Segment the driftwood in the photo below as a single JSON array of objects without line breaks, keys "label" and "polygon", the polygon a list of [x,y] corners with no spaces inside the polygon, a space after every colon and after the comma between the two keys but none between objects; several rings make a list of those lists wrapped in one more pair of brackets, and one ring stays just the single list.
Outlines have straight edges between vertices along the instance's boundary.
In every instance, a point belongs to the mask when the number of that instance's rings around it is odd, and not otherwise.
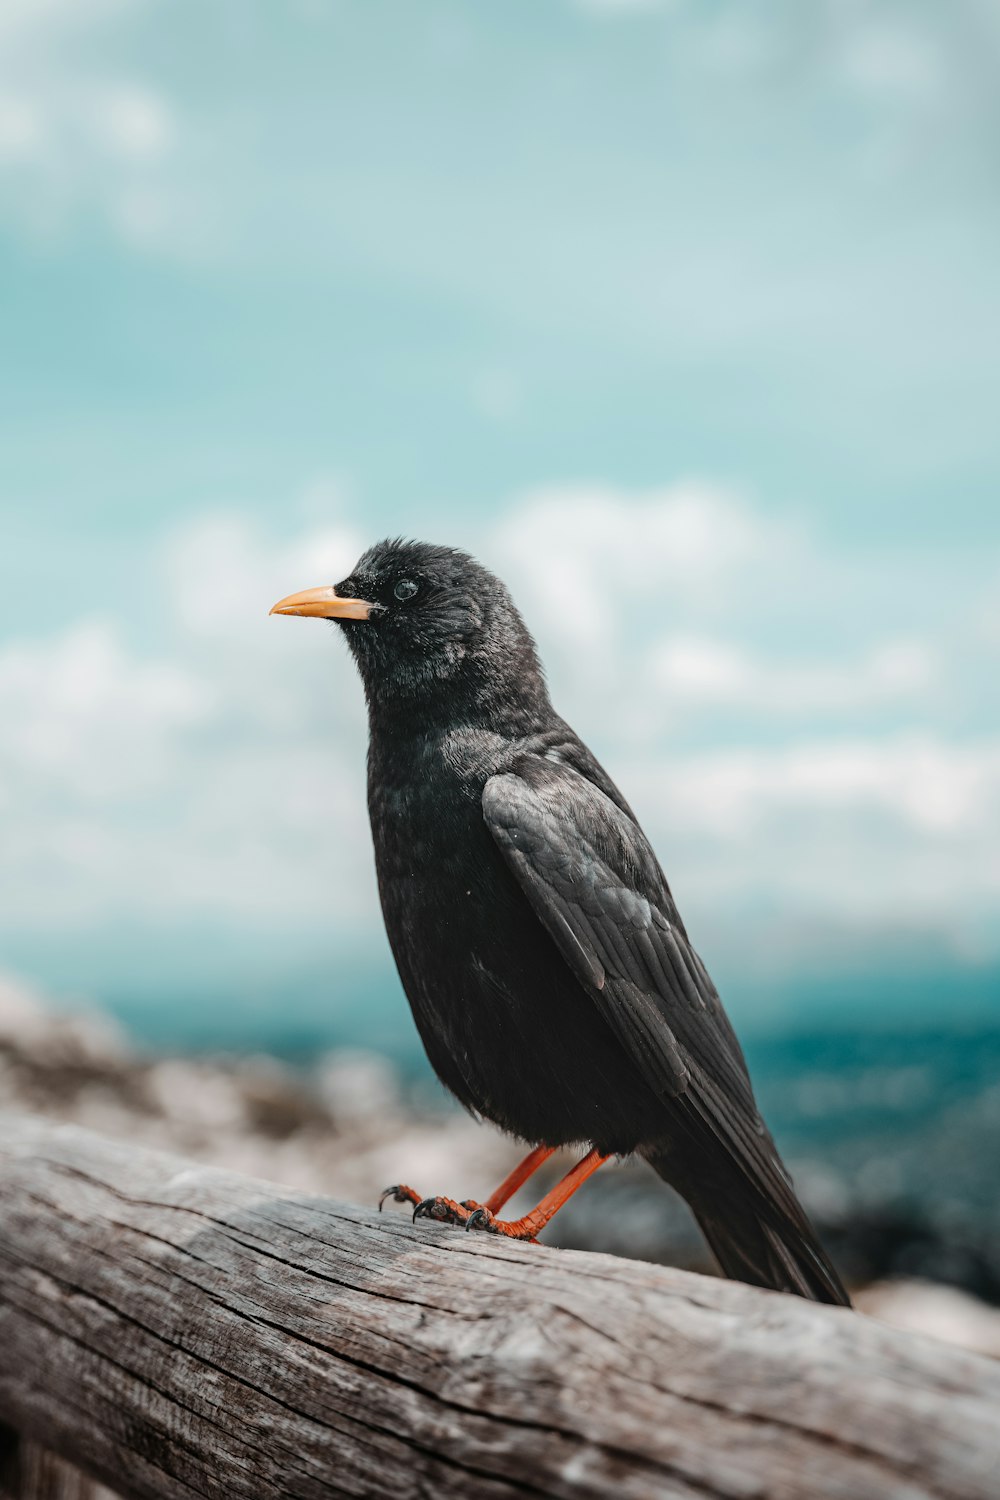
[{"label": "driftwood", "polygon": [[95,1493],[66,1461],[124,1496],[264,1500],[268,1497],[417,1496],[727,1497],[733,1500],[994,1499],[1000,1494],[1000,1365],[838,1310],[718,1280],[608,1257],[513,1243],[305,1195],[33,1119],[0,1119],[0,1418],[9,1428],[3,1465],[8,1495],[88,1498]]}]

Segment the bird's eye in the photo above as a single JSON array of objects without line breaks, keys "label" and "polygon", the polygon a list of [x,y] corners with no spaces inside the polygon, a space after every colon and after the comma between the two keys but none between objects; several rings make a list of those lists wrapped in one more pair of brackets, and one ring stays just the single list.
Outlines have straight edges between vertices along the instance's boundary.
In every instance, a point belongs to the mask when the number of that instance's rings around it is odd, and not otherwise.
[{"label": "bird's eye", "polygon": [[418,585],[414,580],[403,578],[396,582],[393,590],[395,598],[400,601],[404,601],[409,599],[415,595],[418,590]]}]

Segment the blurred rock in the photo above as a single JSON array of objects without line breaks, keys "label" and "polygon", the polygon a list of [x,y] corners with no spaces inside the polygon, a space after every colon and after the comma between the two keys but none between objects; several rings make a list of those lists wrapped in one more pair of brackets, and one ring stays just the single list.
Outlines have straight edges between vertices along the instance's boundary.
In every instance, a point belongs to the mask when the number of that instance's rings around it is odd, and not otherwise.
[{"label": "blurred rock", "polygon": [[372,1128],[380,1132],[389,1121],[401,1122],[405,1112],[400,1093],[399,1080],[390,1062],[382,1055],[363,1050],[346,1048],[325,1055],[316,1069],[316,1080],[320,1096],[333,1118],[343,1128]]},{"label": "blurred rock", "polygon": [[48,1071],[62,1067],[98,1072],[123,1066],[130,1061],[130,1053],[124,1034],[114,1021],[104,1013],[91,1011],[63,1012],[51,1010],[34,990],[5,976],[0,976],[0,1048],[9,1054],[17,1054],[25,1065]]},{"label": "blurred rock", "polygon": [[955,1288],[922,1281],[903,1280],[891,1282],[877,1282],[856,1294],[856,1305],[865,1313],[894,1326],[937,1338],[978,1353],[1000,1358],[1000,1310],[985,1306],[977,1299]]},{"label": "blurred rock", "polygon": [[[522,1148],[453,1107],[441,1091],[405,1082],[385,1056],[352,1049],[327,1053],[311,1068],[298,1068],[268,1056],[142,1057],[105,1015],[53,1011],[27,988],[5,980],[0,983],[0,1108],[33,1111],[142,1146],[167,1149],[206,1163],[374,1207],[383,1188],[404,1181],[424,1195],[485,1198],[519,1158]],[[987,1157],[963,1150],[963,1124],[980,1146],[997,1124],[999,1094],[991,1081],[983,1091],[964,1090],[933,1128],[922,1123],[918,1138],[852,1133],[845,1142],[807,1140],[814,1151],[788,1158],[798,1191],[849,1286],[870,1288],[858,1301],[878,1315],[996,1354],[997,1314],[982,1303],[1000,1303],[1000,1249],[995,1232],[997,1205],[974,1168]],[[547,1243],[619,1254],[712,1273],[713,1264],[688,1208],[640,1161],[606,1165],[545,1231]],[[509,1204],[511,1217],[526,1210],[572,1164],[574,1153],[559,1151]],[[887,1092],[908,1104],[920,1093],[922,1074],[911,1067]],[[886,1094],[887,1074],[871,1071],[867,1086],[873,1098]],[[836,1092],[829,1080],[821,1094],[825,1108]],[[817,1119],[814,1091],[808,1120]]]},{"label": "blurred rock", "polygon": [[143,1057],[133,1053],[119,1030],[105,1015],[54,1011],[28,988],[6,979],[0,986],[0,1109],[25,1110],[76,1123],[107,1135],[313,1191],[375,1205],[384,1186],[410,1180],[423,1192],[485,1197],[519,1157],[518,1147],[449,1106],[441,1093],[434,1102],[406,1089],[391,1063],[375,1053],[346,1050],[325,1055],[313,1069],[296,1069],[272,1057]]}]

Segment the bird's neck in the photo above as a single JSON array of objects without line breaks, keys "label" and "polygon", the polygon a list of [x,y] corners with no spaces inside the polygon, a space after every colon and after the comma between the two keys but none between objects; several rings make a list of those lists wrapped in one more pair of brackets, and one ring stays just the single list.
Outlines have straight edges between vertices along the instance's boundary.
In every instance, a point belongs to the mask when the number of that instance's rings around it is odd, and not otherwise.
[{"label": "bird's neck", "polygon": [[541,675],[532,674],[525,680],[464,680],[460,686],[453,680],[441,694],[428,691],[401,699],[397,694],[376,692],[367,694],[371,735],[384,742],[423,739],[452,732],[457,729],[478,729],[506,739],[521,739],[541,732],[552,722],[554,712]]}]

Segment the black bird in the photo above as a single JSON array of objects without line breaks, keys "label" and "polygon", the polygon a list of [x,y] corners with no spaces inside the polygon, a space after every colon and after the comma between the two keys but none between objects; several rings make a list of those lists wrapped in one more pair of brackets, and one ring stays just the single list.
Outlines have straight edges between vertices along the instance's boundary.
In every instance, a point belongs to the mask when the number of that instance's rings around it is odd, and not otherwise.
[{"label": "black bird", "polygon": [[[724,1273],[735,1279],[847,1306],[848,1296],[806,1217],[755,1102],[745,1060],[712,981],[688,938],[661,867],[626,800],[596,759],[552,707],[534,642],[503,583],[469,556],[449,548],[394,539],[370,548],[342,583],[288,596],[271,611],[337,620],[360,670],[369,712],[368,798],[381,902],[390,944],[427,1054],[439,1078],[464,1106],[534,1148],[486,1204],[424,1198],[403,1184],[385,1193],[414,1204],[416,1214],[532,1239],[574,1190],[610,1156],[640,1155],[689,1202]],[[584,1142],[592,1149],[532,1213],[510,1224],[495,1215],[555,1147]]]}]

